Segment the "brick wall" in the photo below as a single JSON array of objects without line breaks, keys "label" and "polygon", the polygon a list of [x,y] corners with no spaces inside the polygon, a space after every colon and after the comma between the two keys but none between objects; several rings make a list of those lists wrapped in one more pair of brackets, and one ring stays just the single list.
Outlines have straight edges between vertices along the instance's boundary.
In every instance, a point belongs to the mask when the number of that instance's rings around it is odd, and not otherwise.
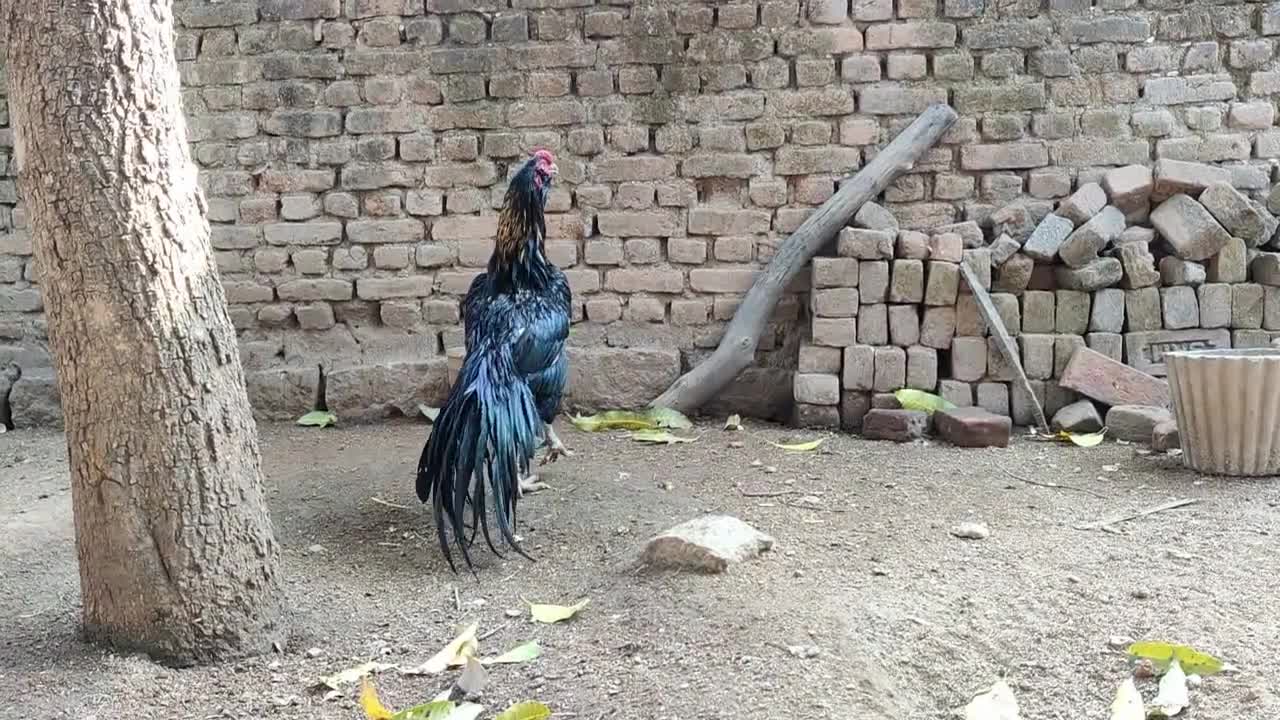
[{"label": "brick wall", "polygon": [[[881,198],[905,229],[926,229],[970,219],[989,227],[990,212],[1020,197],[1050,203],[1111,166],[1168,158],[1224,164],[1238,189],[1257,194],[1268,187],[1280,137],[1272,128],[1280,79],[1273,59],[1280,4],[1215,0],[762,0],[758,2],[632,2],[628,0],[263,0],[177,3],[178,51],[193,147],[209,201],[214,243],[242,344],[252,399],[263,417],[289,417],[310,407],[318,393],[346,417],[374,417],[439,398],[461,339],[457,301],[487,258],[505,178],[533,147],[557,152],[562,178],[549,203],[550,254],[569,274],[575,293],[573,402],[591,405],[636,404],[652,395],[714,347],[740,296],[786,234],[911,118],[931,102],[949,101],[963,117],[943,141]],[[12,134],[0,129],[0,364],[20,367],[13,405],[53,393],[37,279],[10,165]],[[787,411],[799,341],[807,332],[807,276],[779,308],[756,369],[743,376],[721,403],[761,415]],[[0,84],[0,128],[9,122]]]}]

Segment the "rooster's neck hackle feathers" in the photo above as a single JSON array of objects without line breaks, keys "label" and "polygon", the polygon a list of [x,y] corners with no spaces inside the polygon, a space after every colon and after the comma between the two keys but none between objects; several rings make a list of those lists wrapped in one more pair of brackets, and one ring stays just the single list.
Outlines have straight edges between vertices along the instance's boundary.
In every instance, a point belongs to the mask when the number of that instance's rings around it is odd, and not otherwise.
[{"label": "rooster's neck hackle feathers", "polygon": [[544,169],[550,163],[549,154],[539,154],[524,164],[511,181],[500,213],[494,251],[488,269],[489,275],[497,284],[497,289],[508,289],[515,285],[541,287],[550,282],[549,263],[545,257],[544,244],[546,229],[544,212],[550,188],[550,178]]}]

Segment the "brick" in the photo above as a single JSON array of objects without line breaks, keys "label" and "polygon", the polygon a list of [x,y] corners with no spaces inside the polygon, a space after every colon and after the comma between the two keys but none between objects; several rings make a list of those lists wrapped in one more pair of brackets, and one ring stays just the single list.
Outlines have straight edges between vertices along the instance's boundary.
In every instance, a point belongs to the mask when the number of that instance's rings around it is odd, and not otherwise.
[{"label": "brick", "polygon": [[874,380],[873,389],[877,392],[892,392],[904,387],[906,376],[906,354],[904,349],[899,347],[876,347],[874,351]]},{"label": "brick", "polygon": [[920,337],[921,345],[941,350],[949,350],[956,331],[956,312],[953,306],[937,306],[924,308],[921,324]]},{"label": "brick", "polygon": [[859,94],[859,109],[863,114],[878,115],[909,115],[918,114],[934,104],[947,102],[947,92],[946,88],[922,87],[906,87],[894,84],[882,84],[863,88]]},{"label": "brick", "polygon": [[1197,298],[1200,310],[1200,327],[1205,328],[1221,328],[1230,327],[1232,323],[1232,285],[1223,283],[1207,283],[1197,288]]},{"label": "brick", "polygon": [[997,337],[989,337],[985,339],[987,351],[987,379],[1007,382],[1013,380],[1016,376],[1016,371],[1006,360],[1000,348],[1000,343]]},{"label": "brick", "polygon": [[1044,83],[1007,83],[1001,85],[961,88],[956,91],[955,103],[957,111],[965,114],[985,112],[1010,112],[1036,110],[1046,107],[1047,101]]},{"label": "brick", "polygon": [[979,412],[998,421],[1003,421],[1004,425],[1009,425],[1010,408],[1009,397],[1009,385],[1001,382],[987,382],[976,385],[976,407],[960,409],[959,412],[966,413],[975,413]]},{"label": "brick", "polygon": [[1248,247],[1257,247],[1270,241],[1278,223],[1227,182],[1217,182],[1207,187],[1199,197],[1199,201],[1228,233],[1243,240]]},{"label": "brick", "polygon": [[1123,274],[1121,261],[1111,257],[1103,257],[1094,260],[1079,268],[1060,266],[1054,268],[1054,279],[1060,287],[1072,290],[1093,291],[1115,285],[1121,281]]},{"label": "brick", "polygon": [[1229,331],[1224,329],[1197,329],[1171,330],[1129,333],[1124,336],[1125,354],[1128,364],[1136,369],[1154,376],[1165,376],[1167,372],[1164,353],[1180,350],[1229,348],[1231,344],[1231,336]]},{"label": "brick", "polygon": [[1042,291],[1028,291],[1021,297],[1023,332],[1032,333],[1053,333],[1056,328],[1056,298],[1053,292]]},{"label": "brick", "polygon": [[907,347],[917,344],[920,338],[920,316],[918,306],[914,305],[889,305],[887,309],[887,317],[889,332],[889,340],[891,344],[902,347]]},{"label": "brick", "polygon": [[988,331],[985,321],[982,317],[977,301],[972,295],[961,294],[957,299],[956,308],[956,336],[985,336]]},{"label": "brick", "polygon": [[1160,281],[1160,274],[1156,271],[1154,256],[1151,254],[1148,241],[1123,242],[1118,245],[1119,257],[1122,263],[1123,281],[1125,289],[1133,289],[1155,285]]},{"label": "brick", "polygon": [[859,297],[857,288],[848,288],[841,287],[813,291],[811,295],[811,303],[814,316],[819,317],[852,317],[857,314]]},{"label": "brick", "polygon": [[1195,327],[1199,325],[1199,315],[1197,295],[1194,288],[1186,286],[1160,288],[1163,323],[1165,328],[1176,330]]},{"label": "brick", "polygon": [[1165,159],[1156,160],[1153,171],[1155,182],[1151,198],[1153,202],[1161,203],[1175,195],[1182,194],[1197,197],[1209,186],[1218,182],[1230,182],[1230,173],[1226,169],[1205,164]]},{"label": "brick", "polygon": [[1161,259],[1159,263],[1159,270],[1162,284],[1166,286],[1185,285],[1199,286],[1206,281],[1206,272],[1204,266],[1197,263],[1182,260],[1173,256],[1168,256]]},{"label": "brick", "polygon": [[1058,215],[1071,221],[1074,226],[1078,227],[1086,223],[1102,211],[1107,205],[1107,195],[1101,184],[1095,183],[1085,183],[1072,195],[1061,203],[1056,211]]},{"label": "brick", "polygon": [[274,245],[327,245],[338,244],[342,238],[342,225],[338,223],[324,222],[314,223],[277,223],[265,225],[262,231],[267,242]]},{"label": "brick", "polygon": [[976,382],[982,379],[987,373],[988,352],[986,339],[981,337],[957,337],[953,339],[951,350],[951,377],[955,379],[970,382]]},{"label": "brick", "polygon": [[892,266],[891,281],[888,293],[889,302],[902,303],[918,303],[924,300],[924,266],[921,260],[902,259],[893,261]]},{"label": "brick", "polygon": [[1148,374],[1126,366],[1094,351],[1085,348],[1077,351],[1059,381],[1060,385],[1106,405],[1144,405],[1156,407],[1167,407],[1169,400],[1169,391],[1166,383]]},{"label": "brick", "polygon": [[1233,100],[1238,92],[1230,75],[1222,74],[1210,74],[1174,77],[1152,78],[1145,81],[1143,89],[1143,98],[1149,103],[1156,105],[1169,105]]},{"label": "brick", "polygon": [[858,286],[858,260],[850,258],[825,258],[819,257],[812,260],[812,284],[814,288],[853,287]]},{"label": "brick", "polygon": [[844,390],[865,391],[873,390],[874,382],[874,364],[875,348],[865,345],[856,345],[844,348],[843,355],[842,385]]},{"label": "brick", "polygon": [[842,351],[838,348],[819,346],[805,343],[801,345],[798,356],[797,372],[805,373],[839,374],[842,370]]},{"label": "brick", "polygon": [[277,286],[276,292],[278,299],[286,301],[343,301],[353,299],[352,284],[349,280],[329,279],[315,279],[313,280],[293,280]]},{"label": "brick", "polygon": [[811,322],[813,344],[828,347],[848,347],[857,344],[858,322],[853,318],[814,318]]},{"label": "brick", "polygon": [[840,398],[840,380],[838,376],[833,374],[818,374],[798,373],[794,376],[793,391],[794,397],[796,402],[818,405],[838,405]]},{"label": "brick", "polygon": [[889,281],[889,263],[885,261],[864,261],[859,264],[859,280],[858,285],[860,290],[861,302],[870,304],[883,302],[888,299]]},{"label": "brick", "polygon": [[923,437],[927,427],[928,415],[921,411],[874,408],[865,413],[862,423],[862,433],[867,439],[900,442],[909,442]]},{"label": "brick", "polygon": [[838,252],[841,257],[855,258],[861,260],[893,259],[895,233],[873,230],[868,230],[857,228],[846,228],[840,231],[838,242]]},{"label": "brick", "polygon": [[1024,371],[1029,379],[1047,379],[1053,376],[1054,364],[1054,336],[1046,334],[1029,334],[1023,333],[1018,339],[1021,349],[1021,360]]},{"label": "brick", "polygon": [[1080,268],[1096,260],[1099,252],[1120,236],[1126,227],[1125,215],[1118,208],[1108,205],[1073,232],[1061,246],[1058,251],[1059,258],[1067,265],[1073,268]]},{"label": "brick", "polygon": [[960,281],[959,267],[956,263],[932,261],[928,263],[927,285],[924,291],[923,301],[926,305],[935,306],[949,306],[955,303],[958,293]]},{"label": "brick", "polygon": [[[986,248],[965,249],[962,258],[962,264],[968,265],[984,290],[991,290],[992,270],[990,258],[990,251]],[[963,294],[971,292],[967,283],[961,283],[960,289]]]},{"label": "brick", "polygon": [[1207,259],[1222,249],[1230,240],[1231,236],[1204,207],[1187,195],[1178,194],[1161,203],[1151,214],[1151,223],[1180,258],[1198,261]]},{"label": "brick", "polygon": [[993,289],[1004,293],[1021,294],[1028,288],[1035,269],[1034,261],[1027,255],[1020,253],[1016,253],[1000,266],[995,280],[993,284]]},{"label": "brick", "polygon": [[384,278],[359,278],[356,282],[356,294],[360,299],[377,300],[389,298],[422,297],[429,296],[432,292],[433,279],[431,276],[415,275],[415,276]]},{"label": "brick", "polygon": [[959,233],[940,233],[931,236],[929,242],[929,258],[935,261],[958,263],[963,259],[964,239]]},{"label": "brick", "polygon": [[1231,317],[1231,326],[1236,329],[1259,329],[1263,327],[1264,313],[1264,300],[1265,296],[1263,285],[1242,283],[1232,286]]},{"label": "brick", "polygon": [[1273,287],[1280,286],[1280,253],[1258,253],[1250,262],[1249,271],[1250,279],[1254,282]]},{"label": "brick", "polygon": [[1048,151],[1044,144],[1035,142],[993,145],[974,145],[961,148],[961,166],[967,170],[1027,169],[1045,166],[1049,163]]}]

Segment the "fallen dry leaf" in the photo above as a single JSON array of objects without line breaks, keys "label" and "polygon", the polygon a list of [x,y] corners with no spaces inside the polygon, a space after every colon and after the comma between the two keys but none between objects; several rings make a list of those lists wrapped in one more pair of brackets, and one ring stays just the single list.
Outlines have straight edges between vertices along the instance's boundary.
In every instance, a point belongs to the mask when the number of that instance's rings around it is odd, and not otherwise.
[{"label": "fallen dry leaf", "polygon": [[402,670],[402,674],[413,675],[424,675],[439,674],[449,667],[465,664],[467,657],[475,654],[477,647],[476,634],[478,627],[478,622],[474,622],[469,625],[456,637],[434,656],[418,666],[413,668]]},{"label": "fallen dry leaf", "polygon": [[534,620],[547,624],[551,624],[572,618],[589,604],[590,598],[586,598],[571,606],[548,604],[539,604],[529,603],[530,613]]},{"label": "fallen dry leaf", "polygon": [[989,690],[975,697],[964,709],[964,720],[1020,720],[1018,704],[1011,688],[1004,680],[999,680],[993,684]]}]

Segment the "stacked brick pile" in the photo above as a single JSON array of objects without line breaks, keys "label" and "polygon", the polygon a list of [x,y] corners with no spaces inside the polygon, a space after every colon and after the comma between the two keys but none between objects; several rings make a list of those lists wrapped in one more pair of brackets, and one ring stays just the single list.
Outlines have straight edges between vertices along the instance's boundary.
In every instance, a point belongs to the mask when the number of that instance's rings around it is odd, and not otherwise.
[{"label": "stacked brick pile", "polygon": [[794,390],[799,424],[859,429],[869,408],[896,406],[891,392],[905,387],[934,392],[961,406],[976,405],[1024,425],[1033,423],[1032,408],[991,335],[967,286],[959,280],[959,263],[969,263],[987,290],[1008,332],[1017,338],[1021,362],[1034,392],[1049,416],[1077,398],[1058,382],[1078,349],[1085,347],[1156,377],[1166,374],[1161,354],[1174,349],[1265,346],[1280,335],[1280,240],[1273,211],[1280,211],[1280,188],[1265,202],[1251,199],[1233,187],[1227,170],[1197,163],[1161,159],[1154,166],[1132,165],[1101,172],[1056,204],[1018,201],[992,213],[988,230],[972,222],[938,226],[930,234],[900,228],[893,216],[874,204],[866,206],[840,236],[836,257],[815,258],[812,270],[810,340],[800,348]]}]

